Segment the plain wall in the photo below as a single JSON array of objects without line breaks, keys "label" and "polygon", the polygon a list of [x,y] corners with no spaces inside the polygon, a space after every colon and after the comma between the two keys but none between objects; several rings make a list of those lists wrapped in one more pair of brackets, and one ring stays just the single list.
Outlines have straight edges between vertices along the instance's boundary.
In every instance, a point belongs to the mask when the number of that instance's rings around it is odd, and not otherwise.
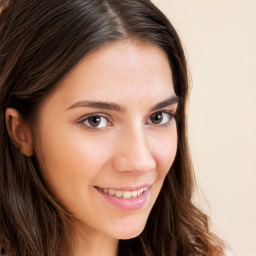
[{"label": "plain wall", "polygon": [[[200,193],[195,200],[212,218],[212,230],[219,236],[229,242],[236,254],[243,256],[256,256],[256,250],[256,127],[256,32],[255,20],[256,14],[256,1],[236,0],[203,0],[199,1],[191,0],[154,0],[153,2],[166,14],[176,29],[184,45],[193,82],[188,113],[189,119],[189,139],[192,157],[198,185]],[[208,201],[209,208],[203,198],[203,192]]]}]

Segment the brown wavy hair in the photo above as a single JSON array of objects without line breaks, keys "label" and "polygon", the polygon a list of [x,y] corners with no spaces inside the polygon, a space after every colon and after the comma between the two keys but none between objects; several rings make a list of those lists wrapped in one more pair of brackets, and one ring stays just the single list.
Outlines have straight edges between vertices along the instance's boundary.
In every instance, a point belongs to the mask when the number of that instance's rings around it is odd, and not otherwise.
[{"label": "brown wavy hair", "polygon": [[41,176],[35,156],[29,157],[23,155],[14,145],[8,133],[5,121],[5,109],[10,108],[16,108],[26,122],[32,122],[37,116],[39,106],[43,99],[54,89],[56,85],[70,69],[76,65],[80,59],[90,52],[108,43],[121,40],[134,39],[152,43],[162,48],[167,54],[172,71],[175,91],[180,100],[177,120],[178,140],[177,155],[164,182],[162,189],[149,217],[145,228],[139,236],[132,239],[119,241],[119,255],[128,256],[222,255],[221,247],[209,231],[208,224],[208,217],[191,202],[195,184],[192,165],[190,159],[186,133],[186,104],[189,90],[187,66],[181,42],[174,28],[164,14],[148,0],[11,0],[0,16],[0,157],[0,236],[2,243],[12,256],[72,256],[73,241],[72,236],[72,225],[73,217],[53,194],[48,190]]}]

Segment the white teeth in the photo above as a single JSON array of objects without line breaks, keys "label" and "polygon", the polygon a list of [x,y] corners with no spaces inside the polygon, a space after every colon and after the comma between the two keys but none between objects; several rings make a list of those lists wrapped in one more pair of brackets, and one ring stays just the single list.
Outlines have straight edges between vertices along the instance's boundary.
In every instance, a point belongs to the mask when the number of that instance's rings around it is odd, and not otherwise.
[{"label": "white teeth", "polygon": [[111,195],[114,195],[115,193],[115,191],[110,189],[109,189],[108,193]]},{"label": "white teeth", "polygon": [[96,187],[105,193],[107,193],[107,194],[121,198],[129,199],[139,196],[149,188],[145,187],[147,188],[142,188],[138,190],[134,191],[122,191],[110,189],[98,187]]},{"label": "white teeth", "polygon": [[143,189],[141,189],[138,191],[138,195],[142,194],[143,193]]},{"label": "white teeth", "polygon": [[132,197],[137,197],[138,196],[138,192],[136,191],[132,191],[131,194]]},{"label": "white teeth", "polygon": [[132,194],[132,192],[125,192],[127,191],[123,192],[123,198],[131,198]]},{"label": "white teeth", "polygon": [[120,197],[122,197],[122,191],[115,191],[115,196]]}]

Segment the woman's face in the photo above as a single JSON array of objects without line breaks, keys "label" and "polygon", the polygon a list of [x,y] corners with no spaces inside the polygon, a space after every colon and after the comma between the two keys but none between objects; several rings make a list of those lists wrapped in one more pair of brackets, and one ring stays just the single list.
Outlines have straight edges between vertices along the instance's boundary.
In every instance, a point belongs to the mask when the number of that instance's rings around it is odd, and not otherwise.
[{"label": "woman's face", "polygon": [[177,108],[177,98],[174,91],[171,71],[167,57],[163,50],[151,44],[131,41],[110,44],[86,56],[70,71],[43,103],[39,114],[38,127],[39,139],[36,144],[36,152],[44,179],[49,188],[79,221],[81,227],[88,234],[94,232],[118,239],[126,239],[137,236],[143,230],[150,212],[160,191],[167,173],[174,160],[177,147],[177,133],[176,124],[173,116]]}]

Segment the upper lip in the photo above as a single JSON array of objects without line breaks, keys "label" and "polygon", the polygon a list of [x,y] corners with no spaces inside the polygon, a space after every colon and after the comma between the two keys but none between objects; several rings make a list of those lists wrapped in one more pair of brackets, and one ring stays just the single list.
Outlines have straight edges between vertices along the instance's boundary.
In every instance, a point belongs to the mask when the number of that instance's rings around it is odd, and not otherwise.
[{"label": "upper lip", "polygon": [[124,191],[134,191],[139,190],[143,188],[147,188],[151,186],[153,184],[141,184],[143,185],[133,186],[117,187],[110,187],[102,186],[104,187],[100,186],[95,186],[98,187],[103,188],[104,190],[104,188],[113,190]]}]

